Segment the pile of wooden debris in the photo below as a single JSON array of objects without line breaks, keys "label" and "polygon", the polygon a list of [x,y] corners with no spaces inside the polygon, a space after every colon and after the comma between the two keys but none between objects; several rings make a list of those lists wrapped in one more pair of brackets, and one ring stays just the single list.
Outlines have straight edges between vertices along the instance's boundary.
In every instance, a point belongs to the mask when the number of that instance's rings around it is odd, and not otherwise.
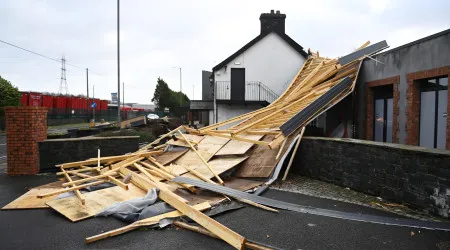
[{"label": "pile of wooden debris", "polygon": [[[386,42],[381,42],[367,47],[368,43],[349,55],[336,59],[328,59],[312,53],[283,95],[267,107],[200,129],[194,129],[182,126],[168,133],[134,153],[119,156],[101,157],[78,162],[65,163],[57,166],[60,170],[57,175],[63,177],[60,181],[35,188],[6,206],[5,209],[49,207],[59,212],[72,221],[77,221],[94,216],[107,207],[113,204],[144,196],[149,191],[156,187],[159,191],[158,198],[173,207],[175,211],[140,220],[122,228],[86,238],[88,243],[135,229],[139,227],[157,224],[161,219],[186,216],[200,225],[194,226],[175,220],[175,225],[222,239],[237,249],[245,247],[256,249],[267,249],[267,247],[247,241],[245,237],[219,223],[202,212],[223,201],[230,198],[222,194],[212,195],[201,194],[196,186],[174,182],[173,179],[180,176],[242,191],[253,189],[264,184],[260,179],[270,177],[281,159],[292,148],[293,152],[287,164],[283,179],[286,177],[306,126],[310,122],[353,91],[360,67],[363,59],[387,47]],[[81,190],[106,183],[116,184],[115,186],[81,194]],[[245,199],[238,200],[273,212],[278,210]],[[57,196],[73,191],[75,195],[62,198]],[[220,127],[231,126],[227,130]]]}]

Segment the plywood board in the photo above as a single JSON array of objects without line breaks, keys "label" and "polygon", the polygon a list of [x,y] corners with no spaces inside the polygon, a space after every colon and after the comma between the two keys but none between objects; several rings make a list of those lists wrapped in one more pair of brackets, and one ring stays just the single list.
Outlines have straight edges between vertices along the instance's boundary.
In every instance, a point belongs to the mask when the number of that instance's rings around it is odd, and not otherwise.
[{"label": "plywood board", "polygon": [[[204,136],[204,138],[196,147],[199,154],[208,162],[230,139],[220,137],[212,136]],[[195,166],[203,164],[201,160],[198,156],[193,150],[189,150],[188,152],[181,157],[175,161],[175,164],[185,166],[195,167]]]},{"label": "plywood board", "polygon": [[[166,144],[177,146],[188,147],[189,149],[189,145],[185,142],[179,139],[177,140],[170,139]],[[192,142],[192,141],[198,143],[205,137],[196,135],[188,134],[183,134],[186,138],[187,139]]]},{"label": "plywood board", "polygon": [[[216,158],[207,163],[211,166],[215,173],[219,175],[235,167],[247,159],[249,157],[244,155],[245,156],[226,157],[222,157]],[[205,177],[210,179],[214,177],[214,176],[211,172],[206,166],[202,164],[203,165],[197,165],[195,170],[197,171]],[[196,176],[190,173],[187,173],[182,175],[182,176],[191,178],[198,179]]]},{"label": "plywood board", "polygon": [[83,206],[76,196],[68,197],[67,198],[50,201],[45,204],[63,215],[73,222],[88,218],[94,216],[105,208],[115,203],[145,196],[145,192],[133,185],[129,183],[129,190],[125,190],[118,186],[99,190],[94,192],[84,193],[83,196],[87,203]]},{"label": "plywood board", "polygon": [[[254,144],[252,143],[235,140],[231,140],[215,154],[216,156],[231,155],[242,155],[246,153]],[[257,141],[261,139],[264,135],[240,135],[239,137],[243,138]]]},{"label": "plywood board", "polygon": [[55,199],[57,195],[51,196],[44,198],[37,198],[37,194],[42,194],[59,190],[63,187],[61,185],[66,181],[57,181],[48,184],[32,188],[29,191],[10,203],[3,207],[2,210],[11,209],[26,209],[45,208],[49,207],[44,203]]},{"label": "plywood board", "polygon": [[[251,152],[248,153],[249,157],[238,169],[235,174],[236,177],[254,177],[265,178],[269,177],[276,165],[278,161],[276,158],[278,151],[277,149],[271,150],[269,147],[261,145],[255,145]],[[274,138],[274,136],[265,136],[263,141],[272,141]],[[288,145],[289,141],[285,144]]]},{"label": "plywood board", "polygon": [[189,149],[181,149],[183,150],[170,151],[164,152],[164,153],[154,157],[160,164],[165,165],[169,164],[177,159],[186,153]]}]

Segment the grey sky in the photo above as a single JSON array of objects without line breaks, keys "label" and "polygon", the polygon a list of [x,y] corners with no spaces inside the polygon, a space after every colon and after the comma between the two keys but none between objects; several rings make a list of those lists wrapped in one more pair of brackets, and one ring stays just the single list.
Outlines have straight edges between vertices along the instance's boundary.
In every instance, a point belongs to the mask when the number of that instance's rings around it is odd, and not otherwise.
[{"label": "grey sky", "polygon": [[[332,57],[344,55],[368,40],[375,42],[385,39],[392,48],[450,27],[450,0],[423,1],[419,0],[391,1],[387,0],[353,1],[342,0],[338,1],[237,1],[233,0],[221,1],[155,1],[121,0],[121,78],[125,83],[125,102],[150,103],[158,75],[166,80],[172,89],[179,90],[179,72],[172,67],[183,67],[183,91],[192,99],[192,86],[195,85],[195,99],[201,98],[201,70],[209,70],[259,34],[259,14],[274,9],[286,14],[286,33],[306,49],[319,50],[321,55]],[[64,54],[68,63],[78,65],[82,69],[67,66],[67,79],[70,94],[86,94],[85,67],[96,73],[90,75],[90,84],[95,84],[95,96],[109,100],[110,92],[117,92],[116,46],[116,0],[79,0],[75,1],[61,0],[1,0],[0,5],[0,39],[7,41],[54,58],[59,58]],[[57,92],[59,87],[60,64],[0,43],[0,75],[9,80],[21,90]]]}]

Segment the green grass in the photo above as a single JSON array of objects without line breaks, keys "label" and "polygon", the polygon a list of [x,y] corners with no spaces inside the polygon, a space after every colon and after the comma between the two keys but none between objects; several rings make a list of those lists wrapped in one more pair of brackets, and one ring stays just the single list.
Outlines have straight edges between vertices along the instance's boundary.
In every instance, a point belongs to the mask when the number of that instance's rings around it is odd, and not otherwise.
[{"label": "green grass", "polygon": [[131,129],[125,129],[127,130],[113,131],[105,131],[94,136],[97,137],[104,137],[123,136],[139,136],[139,142],[149,142],[149,143],[155,140],[155,136],[152,133],[144,131],[138,131]]}]

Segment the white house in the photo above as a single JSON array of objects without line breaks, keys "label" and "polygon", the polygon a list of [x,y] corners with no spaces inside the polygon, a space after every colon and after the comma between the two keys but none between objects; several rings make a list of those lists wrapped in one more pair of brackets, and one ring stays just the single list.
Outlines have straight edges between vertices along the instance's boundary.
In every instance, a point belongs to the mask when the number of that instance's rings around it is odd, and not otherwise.
[{"label": "white house", "polygon": [[291,38],[285,34],[285,23],[286,15],[272,9],[270,13],[262,13],[260,17],[261,29],[260,34],[233,54],[214,67],[211,76],[211,81],[213,83],[214,99],[214,110],[210,110],[210,123],[220,122],[228,119],[260,108],[267,105],[272,102],[280,95],[284,92],[308,56],[301,46]]}]

